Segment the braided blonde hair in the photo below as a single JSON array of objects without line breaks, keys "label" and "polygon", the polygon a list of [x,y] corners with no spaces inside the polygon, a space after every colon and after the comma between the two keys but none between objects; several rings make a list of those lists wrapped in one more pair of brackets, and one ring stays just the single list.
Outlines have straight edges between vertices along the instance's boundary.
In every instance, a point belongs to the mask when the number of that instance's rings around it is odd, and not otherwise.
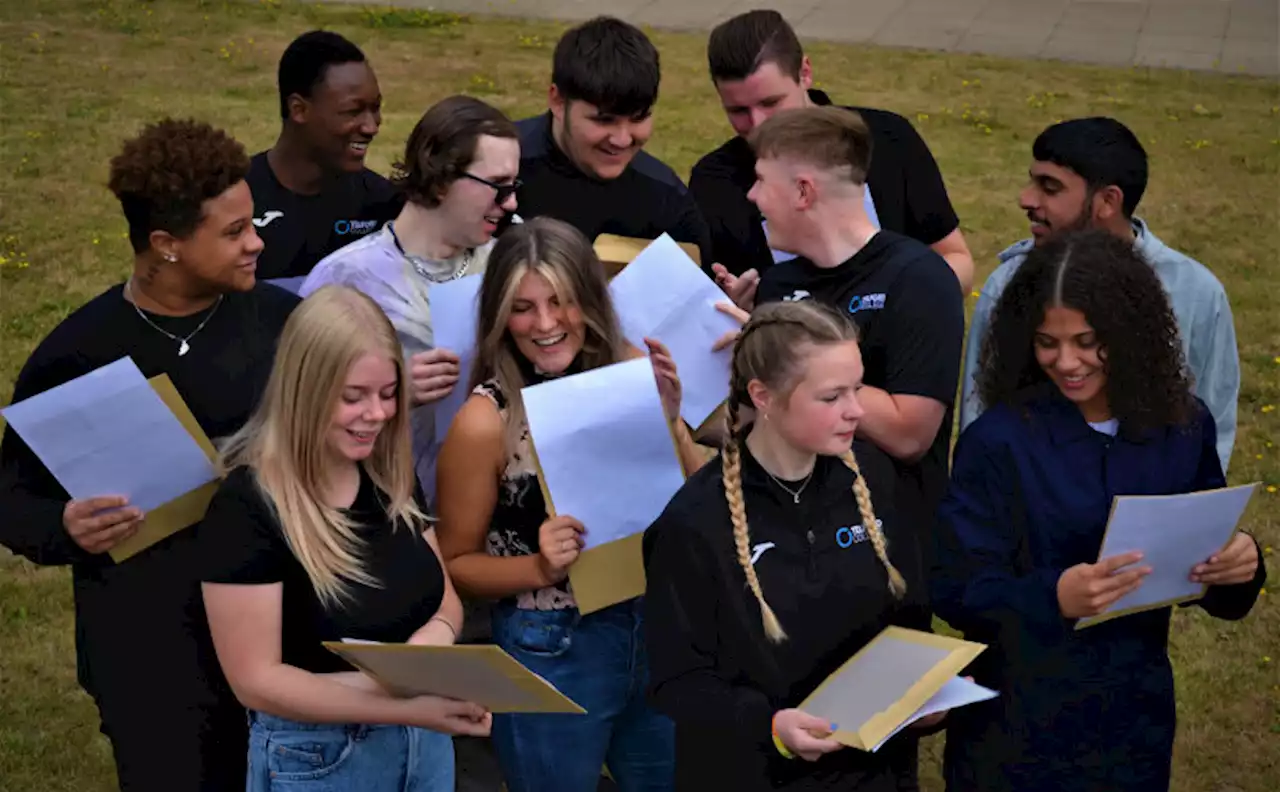
[{"label": "braided blonde hair", "polygon": [[[749,588],[759,604],[765,633],[772,642],[782,642],[787,634],[767,602],[750,557],[750,535],[741,480],[741,457],[738,421],[741,406],[751,401],[746,387],[753,380],[759,380],[776,393],[789,395],[799,380],[801,355],[797,353],[801,346],[857,341],[856,327],[839,315],[812,302],[793,301],[767,304],[758,309],[744,327],[734,345],[731,369],[731,389],[726,416],[726,441],[722,451],[722,479],[732,524],[736,554]],[[890,591],[899,599],[907,592],[905,580],[889,559],[887,542],[875,516],[870,492],[851,449],[840,457],[855,476],[852,490],[866,531],[877,557],[887,570]]]}]

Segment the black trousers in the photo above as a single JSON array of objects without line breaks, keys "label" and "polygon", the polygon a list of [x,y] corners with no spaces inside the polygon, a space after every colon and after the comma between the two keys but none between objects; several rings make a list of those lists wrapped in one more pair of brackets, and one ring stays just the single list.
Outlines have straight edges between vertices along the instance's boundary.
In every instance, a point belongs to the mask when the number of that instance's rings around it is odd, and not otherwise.
[{"label": "black trousers", "polygon": [[243,708],[233,703],[215,707],[182,707],[178,702],[144,699],[129,703],[99,701],[103,732],[111,742],[121,792],[243,792],[246,785],[248,745],[247,715]]}]

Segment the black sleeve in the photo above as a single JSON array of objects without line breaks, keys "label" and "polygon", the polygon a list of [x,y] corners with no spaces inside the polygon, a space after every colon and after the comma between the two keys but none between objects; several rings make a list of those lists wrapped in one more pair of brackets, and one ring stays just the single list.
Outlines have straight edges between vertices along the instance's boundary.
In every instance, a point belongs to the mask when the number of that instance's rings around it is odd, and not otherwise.
[{"label": "black sleeve", "polygon": [[[63,487],[12,427],[6,426],[0,448],[0,544],[40,565],[64,565],[87,561],[96,557],[76,545],[63,526],[62,513],[70,497]],[[12,402],[22,401],[73,379],[80,374],[73,362],[48,358],[39,347],[22,369],[15,386]]]},{"label": "black sleeve", "polygon": [[898,155],[902,157],[905,204],[905,234],[930,246],[943,238],[959,227],[958,218],[950,201],[941,173],[929,147],[907,119],[896,115],[897,122],[894,126]]},{"label": "black sleeve", "polygon": [[202,559],[202,580],[213,583],[256,585],[282,582],[294,559],[273,513],[257,490],[252,473],[242,468],[232,472],[218,489],[199,528],[199,548]]},{"label": "black sleeve", "polygon": [[743,238],[743,230],[751,231],[750,217],[737,216],[746,203],[744,195],[732,180],[719,176],[705,168],[695,166],[690,177],[689,189],[708,228],[711,255],[703,261],[703,267],[709,274],[712,263],[720,263],[731,273],[737,275],[754,268],[763,273],[771,262],[763,263],[755,252],[756,240],[749,235]]},{"label": "black sleeve", "polygon": [[700,254],[700,264],[705,268],[709,268],[714,256],[710,231],[692,194],[681,186],[673,188],[672,218],[667,223],[668,232],[675,241],[696,244]]},{"label": "black sleeve", "polygon": [[886,298],[886,309],[892,309],[890,325],[884,334],[888,338],[885,382],[883,387],[888,393],[929,397],[949,406],[954,402],[959,375],[964,331],[963,297],[955,274],[941,257],[931,251],[922,251],[922,262],[906,271],[896,282]]},{"label": "black sleeve", "polygon": [[717,672],[715,657],[719,650],[716,623],[718,576],[700,545],[690,518],[669,507],[646,532],[643,541],[646,572],[645,633],[650,670],[650,696],[653,707],[680,724],[732,731],[744,740],[767,748],[771,742],[771,722],[774,709],[764,692],[732,683]]}]

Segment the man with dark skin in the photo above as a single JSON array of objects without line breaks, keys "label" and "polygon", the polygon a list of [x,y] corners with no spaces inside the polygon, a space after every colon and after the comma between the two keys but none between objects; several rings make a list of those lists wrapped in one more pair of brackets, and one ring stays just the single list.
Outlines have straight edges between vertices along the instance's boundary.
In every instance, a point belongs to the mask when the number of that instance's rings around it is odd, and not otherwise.
[{"label": "man with dark skin", "polygon": [[254,223],[266,246],[259,262],[259,277],[266,279],[303,277],[326,255],[374,231],[398,214],[403,202],[387,179],[364,167],[368,146],[380,130],[382,97],[375,74],[358,47],[340,35],[326,31],[310,31],[293,40],[281,58],[278,74],[282,128],[274,147],[253,157],[248,180],[255,199]]}]

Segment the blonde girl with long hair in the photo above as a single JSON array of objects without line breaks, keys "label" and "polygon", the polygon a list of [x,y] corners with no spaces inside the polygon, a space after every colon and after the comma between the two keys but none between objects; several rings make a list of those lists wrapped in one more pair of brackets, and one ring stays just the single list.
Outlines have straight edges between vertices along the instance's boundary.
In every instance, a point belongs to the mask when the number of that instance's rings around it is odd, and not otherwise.
[{"label": "blonde girl with long hair", "polygon": [[892,513],[894,470],[888,456],[854,437],[863,410],[858,400],[863,365],[854,327],[841,316],[813,302],[781,302],[757,308],[734,343],[726,441],[719,457],[690,478],[646,534],[646,634],[653,703],[676,723],[676,790],[844,790],[896,792],[901,777],[899,753],[910,736],[901,735],[874,754],[845,750],[829,737],[835,726],[794,708],[827,676],[888,625],[902,622],[906,589],[920,584],[919,556],[910,531]]},{"label": "blonde girl with long hair", "polygon": [[[492,611],[493,641],[584,707],[587,715],[501,715],[494,718],[494,744],[509,792],[595,792],[603,763],[626,792],[665,792],[671,788],[672,748],[670,722],[647,707],[643,693],[648,670],[639,637],[643,606],[639,598],[583,616],[578,611],[566,575],[580,552],[585,527],[569,514],[549,518],[533,464],[520,392],[526,385],[615,363],[643,354],[626,343],[609,299],[605,271],[586,238],[569,224],[540,217],[503,234],[491,254],[479,298],[478,347],[473,373],[474,391],[451,425],[438,465],[439,537],[449,572],[465,596],[497,602]],[[660,392],[686,469],[693,470],[705,461],[679,417],[681,391],[675,365],[662,343],[646,341]]]},{"label": "blonde girl with long hair", "polygon": [[226,475],[200,528],[205,567],[204,597],[214,644],[225,675],[250,716],[248,792],[265,792],[286,783],[291,790],[394,792],[407,788],[443,792],[454,789],[454,756],[450,734],[484,735],[491,717],[477,705],[430,696],[395,698],[325,649],[321,642],[350,638],[398,643],[451,644],[461,626],[461,605],[439,560],[437,542],[425,519],[411,456],[403,353],[392,325],[372,300],[349,287],[328,286],[305,299],[286,324],[265,393],[250,421],[223,446],[222,462]]}]

